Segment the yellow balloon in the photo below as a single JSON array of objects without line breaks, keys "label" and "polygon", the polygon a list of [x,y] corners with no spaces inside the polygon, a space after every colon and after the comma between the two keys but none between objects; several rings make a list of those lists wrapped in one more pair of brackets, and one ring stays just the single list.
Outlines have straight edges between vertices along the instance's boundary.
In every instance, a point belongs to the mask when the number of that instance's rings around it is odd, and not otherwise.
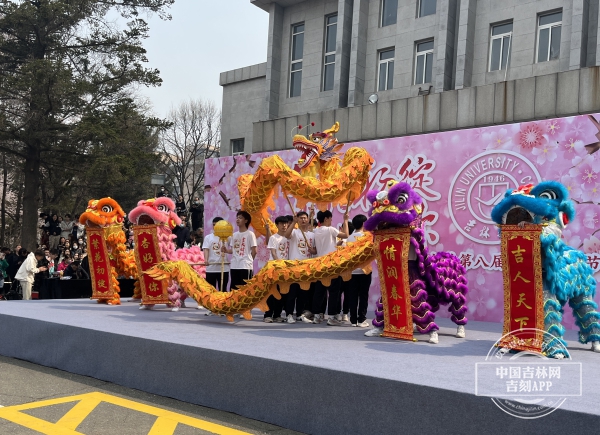
[{"label": "yellow balloon", "polygon": [[226,240],[227,239],[233,235],[233,229],[232,225],[228,222],[224,220],[221,220],[214,225],[214,228],[213,233],[222,240]]}]

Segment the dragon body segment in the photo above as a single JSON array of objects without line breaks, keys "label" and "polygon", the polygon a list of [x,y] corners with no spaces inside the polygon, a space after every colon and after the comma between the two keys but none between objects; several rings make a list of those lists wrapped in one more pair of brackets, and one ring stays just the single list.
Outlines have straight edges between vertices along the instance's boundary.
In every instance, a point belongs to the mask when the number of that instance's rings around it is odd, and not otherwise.
[{"label": "dragon body segment", "polygon": [[[423,209],[422,200],[409,184],[392,180],[386,186],[387,190],[379,191],[369,191],[367,197],[372,205],[370,216],[364,226],[367,231],[374,231],[405,226],[411,227],[411,251],[409,255],[408,267],[413,321],[417,331],[421,333],[430,333],[430,343],[438,343],[437,331],[439,327],[435,324],[435,312],[439,310],[440,305],[448,305],[452,320],[457,326],[457,337],[463,338],[465,334],[464,327],[467,323],[466,312],[467,312],[466,297],[468,286],[465,268],[454,254],[443,252],[430,255],[425,240],[425,235],[420,218]],[[374,329],[365,334],[369,336],[380,335],[384,327],[384,316],[382,298],[377,302],[376,317],[373,321]]]},{"label": "dragon body segment", "polygon": [[[555,181],[545,181],[536,186],[526,185],[506,192],[504,199],[492,210],[492,218],[498,225],[509,224],[519,225],[534,224],[544,225],[540,238],[542,254],[542,268],[545,329],[566,347],[563,337],[565,329],[562,325],[563,306],[567,304],[572,308],[574,317],[579,330],[579,342],[584,343],[592,342],[592,350],[600,353],[600,314],[594,299],[597,284],[584,253],[569,246],[561,240],[562,232],[575,217],[575,209],[565,186]],[[564,348],[548,345],[550,356],[564,355]]]},{"label": "dragon body segment", "polygon": [[[103,228],[106,245],[110,256],[112,281],[115,291],[112,299],[99,299],[98,303],[107,303],[113,305],[120,305],[119,286],[117,279],[118,275],[130,276],[136,279],[138,278],[138,274],[133,251],[127,251],[125,246],[126,238],[122,228],[122,224],[124,220],[125,214],[118,202],[111,198],[107,197],[99,200],[90,200],[86,210],[80,217],[80,223],[84,224],[87,228]],[[97,248],[92,244],[88,244],[89,255],[95,255]],[[135,285],[139,288],[139,284]]]},{"label": "dragon body segment", "polygon": [[147,273],[158,279],[171,279],[176,282],[191,296],[200,304],[215,314],[224,314],[230,322],[234,320],[234,314],[242,313],[247,320],[251,318],[251,309],[258,307],[264,311],[268,310],[266,302],[270,294],[279,299],[281,294],[287,294],[292,283],[299,283],[302,289],[308,290],[312,282],[320,281],[327,285],[333,279],[341,275],[344,280],[349,280],[354,269],[368,267],[374,258],[372,234],[367,234],[355,242],[325,256],[301,261],[281,260],[269,262],[251,279],[246,282],[240,289],[229,292],[220,292],[208,283],[187,264],[181,261],[171,261],[158,264]]},{"label": "dragon body segment", "polygon": [[347,150],[342,159],[337,153],[343,145],[338,143],[335,134],[340,128],[337,122],[331,129],[311,134],[307,137],[298,134],[293,137],[293,146],[304,154],[298,162],[300,173],[286,165],[284,161],[277,155],[270,156],[262,161],[254,175],[248,174],[239,177],[238,184],[242,209],[251,214],[255,230],[258,234],[265,235],[264,226],[257,223],[268,222],[275,233],[276,228],[270,220],[268,208],[275,209],[274,199],[277,186],[281,187],[284,195],[291,194],[298,200],[297,207],[302,208],[309,202],[316,203],[319,208],[324,208],[328,204],[346,204],[360,196],[367,182],[374,159],[363,148],[353,147]]}]

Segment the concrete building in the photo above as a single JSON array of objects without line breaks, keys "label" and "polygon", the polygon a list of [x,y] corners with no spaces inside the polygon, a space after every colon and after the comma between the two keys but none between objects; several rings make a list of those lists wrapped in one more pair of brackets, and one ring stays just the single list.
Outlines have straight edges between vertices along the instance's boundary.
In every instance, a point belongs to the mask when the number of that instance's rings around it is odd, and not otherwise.
[{"label": "concrete building", "polygon": [[269,15],[269,33],[266,62],[221,73],[220,81],[223,91],[222,155],[279,150],[291,147],[291,130],[295,125],[315,122],[315,129],[322,130],[340,120],[341,130],[337,136],[341,142],[356,141],[548,118],[600,111],[600,87],[599,0],[250,0]]}]

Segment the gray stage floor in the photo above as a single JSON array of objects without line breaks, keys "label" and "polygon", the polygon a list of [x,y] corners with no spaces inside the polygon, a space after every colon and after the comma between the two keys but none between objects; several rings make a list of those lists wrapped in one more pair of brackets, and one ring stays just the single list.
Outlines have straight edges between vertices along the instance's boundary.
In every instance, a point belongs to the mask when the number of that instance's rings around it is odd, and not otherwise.
[{"label": "gray stage floor", "polygon": [[[53,301],[13,301],[0,303],[0,324],[5,324],[11,318],[19,318],[19,325],[26,325],[30,318],[40,328],[40,322],[67,327],[61,331],[76,331],[84,339],[86,329],[101,333],[155,341],[188,347],[200,352],[214,351],[238,357],[254,357],[290,367],[302,366],[306,369],[325,369],[338,374],[377,378],[379,385],[382,380],[445,391],[440,397],[451,398],[453,393],[475,394],[475,363],[485,361],[486,356],[501,333],[502,326],[496,323],[470,322],[467,326],[467,339],[454,338],[455,326],[447,319],[440,319],[440,342],[436,345],[428,344],[426,335],[417,335],[420,341],[415,343],[379,338],[364,337],[365,329],[346,326],[338,327],[297,323],[291,325],[262,323],[262,313],[256,309],[252,321],[238,320],[232,324],[224,318],[204,315],[205,311],[196,309],[193,301],[187,304],[194,307],[172,312],[162,305],[151,311],[141,311],[136,304],[124,302],[121,306],[111,307],[100,305],[88,300],[57,300]],[[566,337],[573,360],[583,364],[583,396],[569,397],[560,409],[588,414],[595,422],[600,414],[600,355],[589,351],[589,345],[578,344],[575,331],[568,331]],[[69,370],[68,365],[57,355],[44,357],[35,356],[30,349],[17,356],[16,344],[0,343],[0,354],[31,360]],[[518,420],[502,414],[488,398],[477,398],[478,412],[489,412],[497,422],[506,424],[506,419]],[[292,376],[280,381],[280,390],[292,392],[311,388],[296,385]],[[310,424],[297,424],[293,429],[316,433]],[[365,391],[361,400],[376,400],[377,391]],[[54,339],[61,342],[61,337],[54,334]],[[149,390],[160,395],[160,389]],[[281,418],[271,422],[282,424]],[[423,405],[435,408],[435,403]],[[243,413],[239,409],[227,409]],[[115,344],[120,341],[114,336]]]}]

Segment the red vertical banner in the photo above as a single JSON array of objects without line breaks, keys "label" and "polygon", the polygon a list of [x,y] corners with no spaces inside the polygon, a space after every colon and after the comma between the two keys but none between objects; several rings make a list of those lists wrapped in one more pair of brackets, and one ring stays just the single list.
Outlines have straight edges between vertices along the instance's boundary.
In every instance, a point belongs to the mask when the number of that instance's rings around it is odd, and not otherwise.
[{"label": "red vertical banner", "polygon": [[413,341],[413,328],[410,289],[408,270],[408,258],[411,234],[411,228],[397,228],[389,230],[379,231],[375,234],[375,250],[381,287],[381,292],[384,309],[384,318],[385,322],[383,336],[387,337]]},{"label": "red vertical banner", "polygon": [[88,257],[93,294],[91,299],[97,299],[101,300],[106,299],[110,300],[114,298],[115,289],[113,284],[110,258],[105,239],[105,229],[100,227],[87,227],[86,232],[88,251]]},{"label": "red vertical banner", "polygon": [[542,229],[541,225],[528,225],[523,228],[513,225],[502,225],[501,230],[501,248],[504,290],[504,319],[503,336],[513,331],[521,331],[517,336],[513,334],[499,344],[516,350],[542,352],[544,321],[543,300],[543,291],[540,237]]},{"label": "red vertical banner", "polygon": [[149,270],[153,266],[162,261],[160,254],[157,231],[157,225],[138,225],[133,227],[134,232],[135,252],[135,257],[138,269],[142,298],[141,304],[145,305],[162,304],[168,304],[169,302],[166,280],[157,280],[142,272]]}]

